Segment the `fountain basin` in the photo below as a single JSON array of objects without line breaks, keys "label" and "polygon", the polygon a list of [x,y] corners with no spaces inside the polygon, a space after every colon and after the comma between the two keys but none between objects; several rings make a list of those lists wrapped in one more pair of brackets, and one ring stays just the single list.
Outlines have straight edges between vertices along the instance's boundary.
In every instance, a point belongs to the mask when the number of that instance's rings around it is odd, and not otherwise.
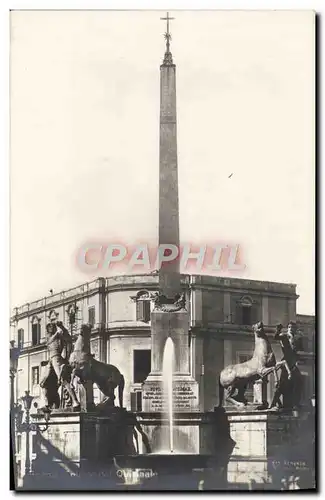
[{"label": "fountain basin", "polygon": [[[169,422],[166,414],[155,412],[141,412],[137,413],[137,420],[146,434],[151,447],[151,454],[156,454],[160,457],[166,449],[166,456],[177,455],[183,456],[185,461],[187,456],[206,456],[213,457],[218,455],[223,457],[223,461],[227,462],[233,450],[235,444],[230,435],[230,430],[227,416],[223,408],[219,408],[212,412],[175,412],[173,415],[174,449],[175,453],[170,453],[168,447],[163,445],[169,442],[168,438],[169,430]],[[142,449],[142,453],[145,454],[148,450]]]},{"label": "fountain basin", "polygon": [[193,471],[198,470],[209,469],[214,470],[221,467],[224,458],[221,452],[220,456],[172,453],[168,454],[161,453],[153,454],[133,455],[126,456],[120,455],[115,457],[115,464],[122,469],[147,469],[159,474],[175,474],[190,473]]}]

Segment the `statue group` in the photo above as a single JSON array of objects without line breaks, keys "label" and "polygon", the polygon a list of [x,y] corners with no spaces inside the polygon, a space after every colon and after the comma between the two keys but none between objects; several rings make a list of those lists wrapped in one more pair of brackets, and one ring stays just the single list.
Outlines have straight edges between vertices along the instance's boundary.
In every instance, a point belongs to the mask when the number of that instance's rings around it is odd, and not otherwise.
[{"label": "statue group", "polygon": [[[299,351],[303,351],[302,342],[302,337],[298,331],[295,323],[290,321],[285,332],[281,324],[277,325],[274,340],[279,342],[282,348],[283,356],[281,360],[277,362],[271,343],[265,331],[263,323],[259,322],[253,326],[253,332],[255,340],[255,348],[252,356],[247,362],[226,366],[219,375],[219,406],[223,405],[224,400],[238,407],[246,407],[248,402],[245,396],[248,384],[258,382],[263,383],[272,372],[276,381],[274,393],[270,408],[274,410],[285,409],[297,409],[301,401],[303,383],[302,376],[298,367]],[[269,405],[265,400],[262,405],[256,409],[266,409]],[[278,373],[280,370],[280,378]]]},{"label": "statue group", "polygon": [[73,411],[86,411],[85,405],[80,402],[77,396],[77,387],[84,388],[86,384],[96,384],[105,397],[100,408],[114,406],[114,389],[118,387],[119,407],[123,408],[124,377],[116,367],[96,360],[91,353],[90,347],[91,325],[83,324],[74,346],[71,336],[61,321],[53,321],[46,326],[47,337],[47,347],[49,356],[44,375],[40,383],[45,401],[43,411],[48,412],[54,409],[71,407]]}]

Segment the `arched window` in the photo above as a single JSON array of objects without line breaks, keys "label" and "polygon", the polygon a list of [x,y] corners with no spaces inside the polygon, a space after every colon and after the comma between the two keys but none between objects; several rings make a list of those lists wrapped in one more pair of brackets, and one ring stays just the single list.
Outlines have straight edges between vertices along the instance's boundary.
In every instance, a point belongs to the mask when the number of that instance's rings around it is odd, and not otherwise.
[{"label": "arched window", "polygon": [[153,294],[146,290],[140,290],[135,296],[130,298],[136,303],[136,320],[148,323],[150,322],[151,308],[151,302],[153,298]]},{"label": "arched window", "polygon": [[237,302],[236,313],[236,323],[239,325],[251,326],[256,320],[254,313],[255,308],[253,307],[253,303],[252,299],[248,296],[244,296]]},{"label": "arched window", "polygon": [[36,316],[35,315],[32,319],[32,346],[38,345],[40,343],[41,335],[41,319]]}]

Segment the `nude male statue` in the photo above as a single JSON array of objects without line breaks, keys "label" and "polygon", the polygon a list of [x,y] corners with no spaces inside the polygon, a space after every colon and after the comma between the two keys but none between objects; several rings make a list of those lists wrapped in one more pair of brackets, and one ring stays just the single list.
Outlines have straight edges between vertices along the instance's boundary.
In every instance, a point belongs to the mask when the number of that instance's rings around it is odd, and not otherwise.
[{"label": "nude male statue", "polygon": [[68,362],[72,349],[72,341],[71,336],[61,321],[58,321],[47,324],[46,328],[47,336],[47,347],[49,355],[49,362],[48,362],[45,374],[40,384],[43,390],[46,401],[46,408],[50,406],[48,399],[49,388],[54,384],[54,379],[56,385],[62,385],[69,395],[71,399],[73,409],[77,412],[80,408],[80,404],[76,396],[74,389],[71,385],[71,370]]},{"label": "nude male statue", "polygon": [[278,325],[276,334],[274,338],[279,341],[283,352],[283,358],[288,364],[290,371],[290,378],[285,369],[282,367],[280,380],[275,392],[271,406],[273,408],[281,408],[281,407],[293,409],[299,407],[302,394],[303,382],[301,374],[298,365],[298,351],[302,350],[302,340],[297,331],[297,327],[294,322],[290,321],[287,327],[287,332],[282,332],[282,325]]}]

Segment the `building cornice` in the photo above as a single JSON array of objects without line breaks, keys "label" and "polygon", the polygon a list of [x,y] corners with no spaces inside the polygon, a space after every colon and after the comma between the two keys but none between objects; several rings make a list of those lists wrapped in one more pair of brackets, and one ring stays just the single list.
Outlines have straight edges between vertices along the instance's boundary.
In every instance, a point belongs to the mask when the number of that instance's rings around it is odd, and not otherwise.
[{"label": "building cornice", "polygon": [[[79,286],[66,290],[54,295],[44,297],[39,300],[27,303],[14,309],[11,319],[13,322],[33,315],[38,314],[63,305],[67,305],[104,291],[107,293],[121,290],[130,291],[140,289],[154,290],[158,288],[159,280],[158,273],[151,274],[131,275],[123,275],[105,278],[99,278],[91,282],[87,282]],[[266,294],[273,297],[296,299],[299,297],[296,293],[296,285],[292,284],[259,281],[215,276],[181,274],[181,284],[183,289],[191,288],[195,290],[217,291],[233,293],[253,294]]]},{"label": "building cornice", "polygon": [[269,290],[246,288],[237,288],[223,287],[219,285],[214,286],[212,285],[192,285],[189,287],[193,290],[209,291],[225,293],[229,293],[241,295],[247,294],[247,295],[275,297],[279,298],[292,299],[297,300],[300,296],[292,292],[288,292],[286,293],[282,291]]},{"label": "building cornice", "polygon": [[[253,338],[253,332],[251,326],[238,325],[229,323],[216,323],[212,324],[195,324],[190,326],[190,330],[193,335],[200,336],[218,336],[218,339],[229,339],[229,335],[238,338],[239,335],[241,338],[246,337]],[[264,325],[265,332],[269,335],[275,333],[275,327],[270,325]]]},{"label": "building cornice", "polygon": [[63,305],[67,305],[75,303],[75,302],[97,294],[101,290],[103,290],[102,285],[97,282],[97,279],[96,281],[65,291],[63,291],[56,295],[45,297],[37,301],[25,304],[14,309],[14,313],[10,321],[16,321],[54,309]]}]

